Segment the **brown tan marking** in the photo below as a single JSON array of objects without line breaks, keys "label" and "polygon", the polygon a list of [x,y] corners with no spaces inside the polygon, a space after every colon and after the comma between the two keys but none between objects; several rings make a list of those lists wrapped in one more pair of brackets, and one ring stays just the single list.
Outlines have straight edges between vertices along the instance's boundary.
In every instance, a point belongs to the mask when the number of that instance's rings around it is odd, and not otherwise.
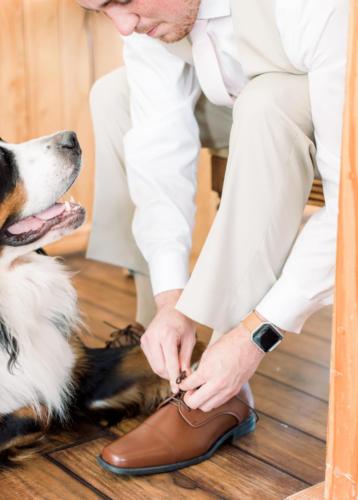
[{"label": "brown tan marking", "polygon": [[23,184],[20,180],[16,186],[14,190],[4,199],[0,206],[0,229],[2,227],[10,215],[16,214],[20,212],[24,206],[27,200],[26,192]]}]

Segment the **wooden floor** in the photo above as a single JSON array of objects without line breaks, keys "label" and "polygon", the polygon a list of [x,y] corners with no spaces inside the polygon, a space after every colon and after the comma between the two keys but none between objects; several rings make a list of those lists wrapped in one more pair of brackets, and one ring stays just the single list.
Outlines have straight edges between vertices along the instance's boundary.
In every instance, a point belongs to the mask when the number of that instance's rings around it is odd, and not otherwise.
[{"label": "wooden floor", "polygon": [[[82,498],[139,499],[258,499],[281,499],[324,479],[325,445],[330,347],[331,309],[324,309],[307,323],[304,333],[299,336],[289,335],[277,350],[266,357],[252,381],[253,388],[260,419],[255,433],[243,438],[237,446],[225,445],[210,461],[173,473],[140,478],[117,478],[97,467],[95,457],[110,440],[135,426],[138,422],[131,420],[124,421],[116,428],[106,429],[82,422],[76,430],[54,437],[52,447],[48,452],[20,469],[0,473],[0,498],[4,500],[17,499],[62,499],[66,500]],[[100,346],[112,330],[108,323],[118,327],[124,326],[134,319],[135,297],[133,282],[119,269],[85,260],[79,257],[73,257],[68,261],[72,269],[81,271],[73,278],[80,297],[80,304],[92,333],[84,339],[89,346]],[[207,338],[208,332],[202,328],[200,335]]]}]

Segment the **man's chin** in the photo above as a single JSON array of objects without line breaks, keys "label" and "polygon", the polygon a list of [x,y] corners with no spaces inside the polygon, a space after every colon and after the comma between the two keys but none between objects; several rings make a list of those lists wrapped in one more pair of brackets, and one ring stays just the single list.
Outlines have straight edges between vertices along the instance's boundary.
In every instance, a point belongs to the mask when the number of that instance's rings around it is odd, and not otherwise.
[{"label": "man's chin", "polygon": [[174,43],[179,42],[179,41],[184,39],[189,33],[188,31],[187,33],[183,33],[179,34],[175,33],[170,33],[162,35],[158,37],[162,42],[170,44],[170,43]]}]

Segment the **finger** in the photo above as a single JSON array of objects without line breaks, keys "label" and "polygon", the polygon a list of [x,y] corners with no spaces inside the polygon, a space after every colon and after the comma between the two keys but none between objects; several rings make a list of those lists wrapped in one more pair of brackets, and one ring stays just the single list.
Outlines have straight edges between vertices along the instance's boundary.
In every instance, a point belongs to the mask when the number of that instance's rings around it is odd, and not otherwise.
[{"label": "finger", "polygon": [[213,382],[209,382],[204,384],[191,395],[186,394],[184,398],[184,402],[192,409],[196,409],[203,406],[207,402],[214,397],[217,393],[217,387]]},{"label": "finger", "polygon": [[206,381],[201,371],[199,365],[199,368],[186,378],[179,384],[179,388],[184,391],[193,390],[198,389],[201,385],[205,383]]},{"label": "finger", "polygon": [[178,385],[176,381],[179,375],[179,367],[178,350],[178,346],[174,338],[170,342],[166,343],[163,347],[163,351],[165,363],[165,367],[168,373],[170,382],[171,388],[174,393],[178,392]]},{"label": "finger", "polygon": [[228,393],[219,392],[214,396],[206,401],[206,402],[199,406],[199,409],[205,412],[208,412],[226,403],[233,396],[226,394]]},{"label": "finger", "polygon": [[185,371],[188,376],[191,372],[191,358],[193,350],[195,345],[195,341],[192,337],[186,336],[183,340],[180,347],[179,358],[180,365],[181,371]]},{"label": "finger", "polygon": [[164,358],[162,350],[160,344],[158,344],[154,347],[152,343],[149,342],[144,338],[142,336],[141,347],[153,371],[159,376],[163,378],[168,378],[166,372]]}]

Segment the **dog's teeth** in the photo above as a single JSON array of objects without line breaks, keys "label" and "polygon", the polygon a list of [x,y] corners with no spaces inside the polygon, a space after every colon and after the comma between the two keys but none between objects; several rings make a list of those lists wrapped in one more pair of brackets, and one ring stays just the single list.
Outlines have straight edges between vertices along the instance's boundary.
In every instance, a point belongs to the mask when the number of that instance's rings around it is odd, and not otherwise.
[{"label": "dog's teeth", "polygon": [[70,203],[67,201],[65,201],[64,206],[65,204],[65,209],[66,211],[70,211],[71,209]]}]

